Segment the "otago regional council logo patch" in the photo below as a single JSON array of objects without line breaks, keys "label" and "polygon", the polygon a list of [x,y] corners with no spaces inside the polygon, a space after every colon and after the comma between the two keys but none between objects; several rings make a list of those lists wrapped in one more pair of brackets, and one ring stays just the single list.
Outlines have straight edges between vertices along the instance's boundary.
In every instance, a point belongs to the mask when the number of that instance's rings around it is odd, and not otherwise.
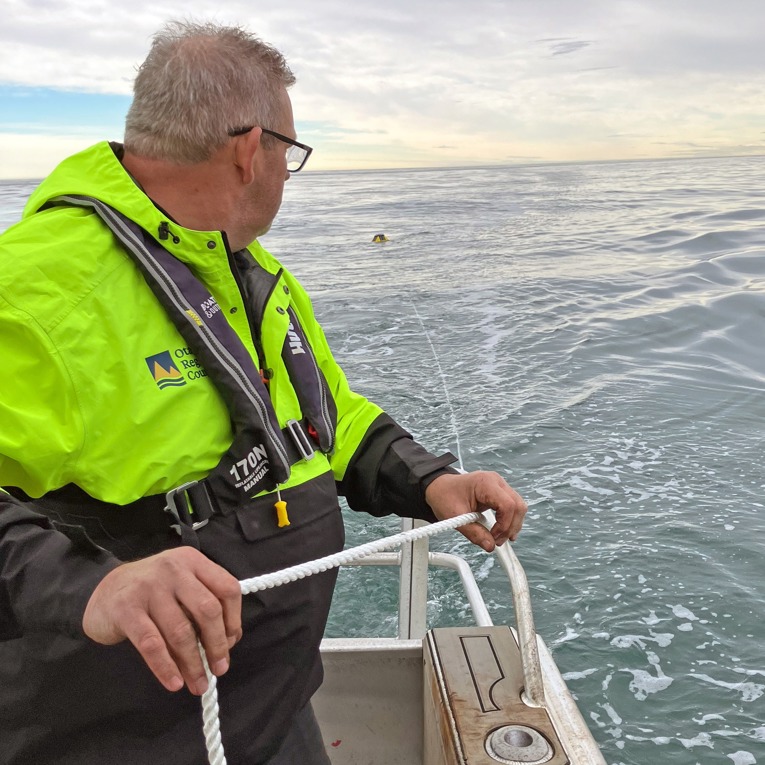
[{"label": "otago regional council logo patch", "polygon": [[169,351],[165,351],[149,357],[145,359],[150,372],[159,389],[163,389],[167,387],[177,387],[185,385],[186,381],[173,360]]}]

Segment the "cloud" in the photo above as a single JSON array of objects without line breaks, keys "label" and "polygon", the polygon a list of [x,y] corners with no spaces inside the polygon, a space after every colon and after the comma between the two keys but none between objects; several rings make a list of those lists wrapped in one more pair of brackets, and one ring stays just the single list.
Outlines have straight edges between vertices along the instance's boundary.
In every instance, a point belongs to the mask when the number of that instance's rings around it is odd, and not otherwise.
[{"label": "cloud", "polygon": [[[384,6],[374,1],[296,0],[287,5],[255,9],[249,1],[163,0],[161,17],[191,17],[243,24],[283,50],[299,78],[292,94],[299,134],[315,148],[311,167],[385,166],[508,161],[506,157],[537,157],[545,160],[626,158],[660,152],[667,156],[693,150],[677,145],[687,139],[701,146],[738,147],[755,145],[765,117],[765,85],[760,36],[765,20],[765,5],[749,0],[723,5],[711,0],[579,0],[475,0],[467,7],[462,0],[390,0]],[[0,39],[4,54],[0,62],[0,113],[6,115],[14,87],[62,91],[72,98],[66,124],[54,112],[42,123],[16,110],[13,125],[6,116],[0,127],[0,170],[10,146],[9,132],[61,130],[63,134],[89,136],[98,128],[114,137],[114,122],[103,109],[82,119],[79,127],[70,123],[81,107],[74,94],[129,99],[131,81],[160,19],[156,4],[141,0],[119,5],[102,0],[15,0],[4,8]]]},{"label": "cloud", "polygon": [[592,41],[582,40],[562,40],[558,41],[554,40],[543,40],[539,42],[551,43],[549,45],[550,55],[554,56],[561,55],[566,55],[583,49],[592,44]]}]

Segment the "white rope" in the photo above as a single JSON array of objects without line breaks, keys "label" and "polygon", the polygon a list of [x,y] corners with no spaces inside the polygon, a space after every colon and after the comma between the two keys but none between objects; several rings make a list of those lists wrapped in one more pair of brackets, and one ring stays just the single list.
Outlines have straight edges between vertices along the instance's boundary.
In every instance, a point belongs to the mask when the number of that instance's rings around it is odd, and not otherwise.
[{"label": "white rope", "polygon": [[[413,529],[312,561],[260,576],[238,582],[244,595],[272,588],[351,563],[367,556],[396,547],[406,542],[432,536],[474,522],[482,522],[482,513],[475,512],[458,516],[426,526]],[[210,765],[227,765],[220,734],[219,709],[217,691],[217,677],[211,673],[203,648],[200,643],[199,648],[208,682],[208,690],[202,695],[203,727],[208,755]]]},{"label": "white rope", "polygon": [[203,731],[210,765],[228,765],[223,748],[220,731],[219,708],[217,693],[217,678],[210,670],[206,655],[202,646],[198,640],[198,645],[208,683],[207,691],[202,695]]},{"label": "white rope", "polygon": [[473,513],[458,516],[426,526],[413,529],[309,562],[271,573],[241,581],[240,584],[243,594],[249,594],[278,586],[343,565],[347,565],[357,560],[375,553],[395,547],[407,541],[412,541],[437,534],[473,522],[480,522],[482,517],[480,513]]}]

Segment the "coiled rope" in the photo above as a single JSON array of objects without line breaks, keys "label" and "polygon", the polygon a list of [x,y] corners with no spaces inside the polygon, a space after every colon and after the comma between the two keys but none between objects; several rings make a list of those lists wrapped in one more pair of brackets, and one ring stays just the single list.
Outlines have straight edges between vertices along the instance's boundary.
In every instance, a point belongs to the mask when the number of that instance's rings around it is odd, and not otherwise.
[{"label": "coiled rope", "polygon": [[[481,513],[476,512],[458,516],[403,532],[331,555],[271,573],[248,579],[239,582],[243,594],[249,594],[282,585],[350,563],[373,554],[394,548],[404,543],[435,535],[474,522],[480,522],[484,519]],[[208,682],[208,689],[202,696],[203,729],[210,765],[226,765],[226,759],[221,740],[216,676],[211,673],[204,650],[200,643],[199,648]]]}]

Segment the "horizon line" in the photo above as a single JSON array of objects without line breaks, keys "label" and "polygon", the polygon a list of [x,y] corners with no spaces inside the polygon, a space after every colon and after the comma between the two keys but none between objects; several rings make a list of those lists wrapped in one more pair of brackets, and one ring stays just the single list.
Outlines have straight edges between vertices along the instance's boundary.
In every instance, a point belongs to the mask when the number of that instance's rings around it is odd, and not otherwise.
[{"label": "horizon line", "polygon": [[[620,164],[646,162],[663,162],[714,159],[758,158],[765,157],[765,150],[761,153],[724,153],[665,156],[651,156],[602,159],[552,160],[538,159],[488,163],[474,163],[468,162],[457,165],[439,165],[371,167],[313,169],[306,167],[300,173],[313,175],[343,173],[400,172],[414,172],[440,170],[491,169],[520,167],[578,165]],[[0,177],[0,183],[31,182],[42,182],[49,174],[41,177]]]}]

